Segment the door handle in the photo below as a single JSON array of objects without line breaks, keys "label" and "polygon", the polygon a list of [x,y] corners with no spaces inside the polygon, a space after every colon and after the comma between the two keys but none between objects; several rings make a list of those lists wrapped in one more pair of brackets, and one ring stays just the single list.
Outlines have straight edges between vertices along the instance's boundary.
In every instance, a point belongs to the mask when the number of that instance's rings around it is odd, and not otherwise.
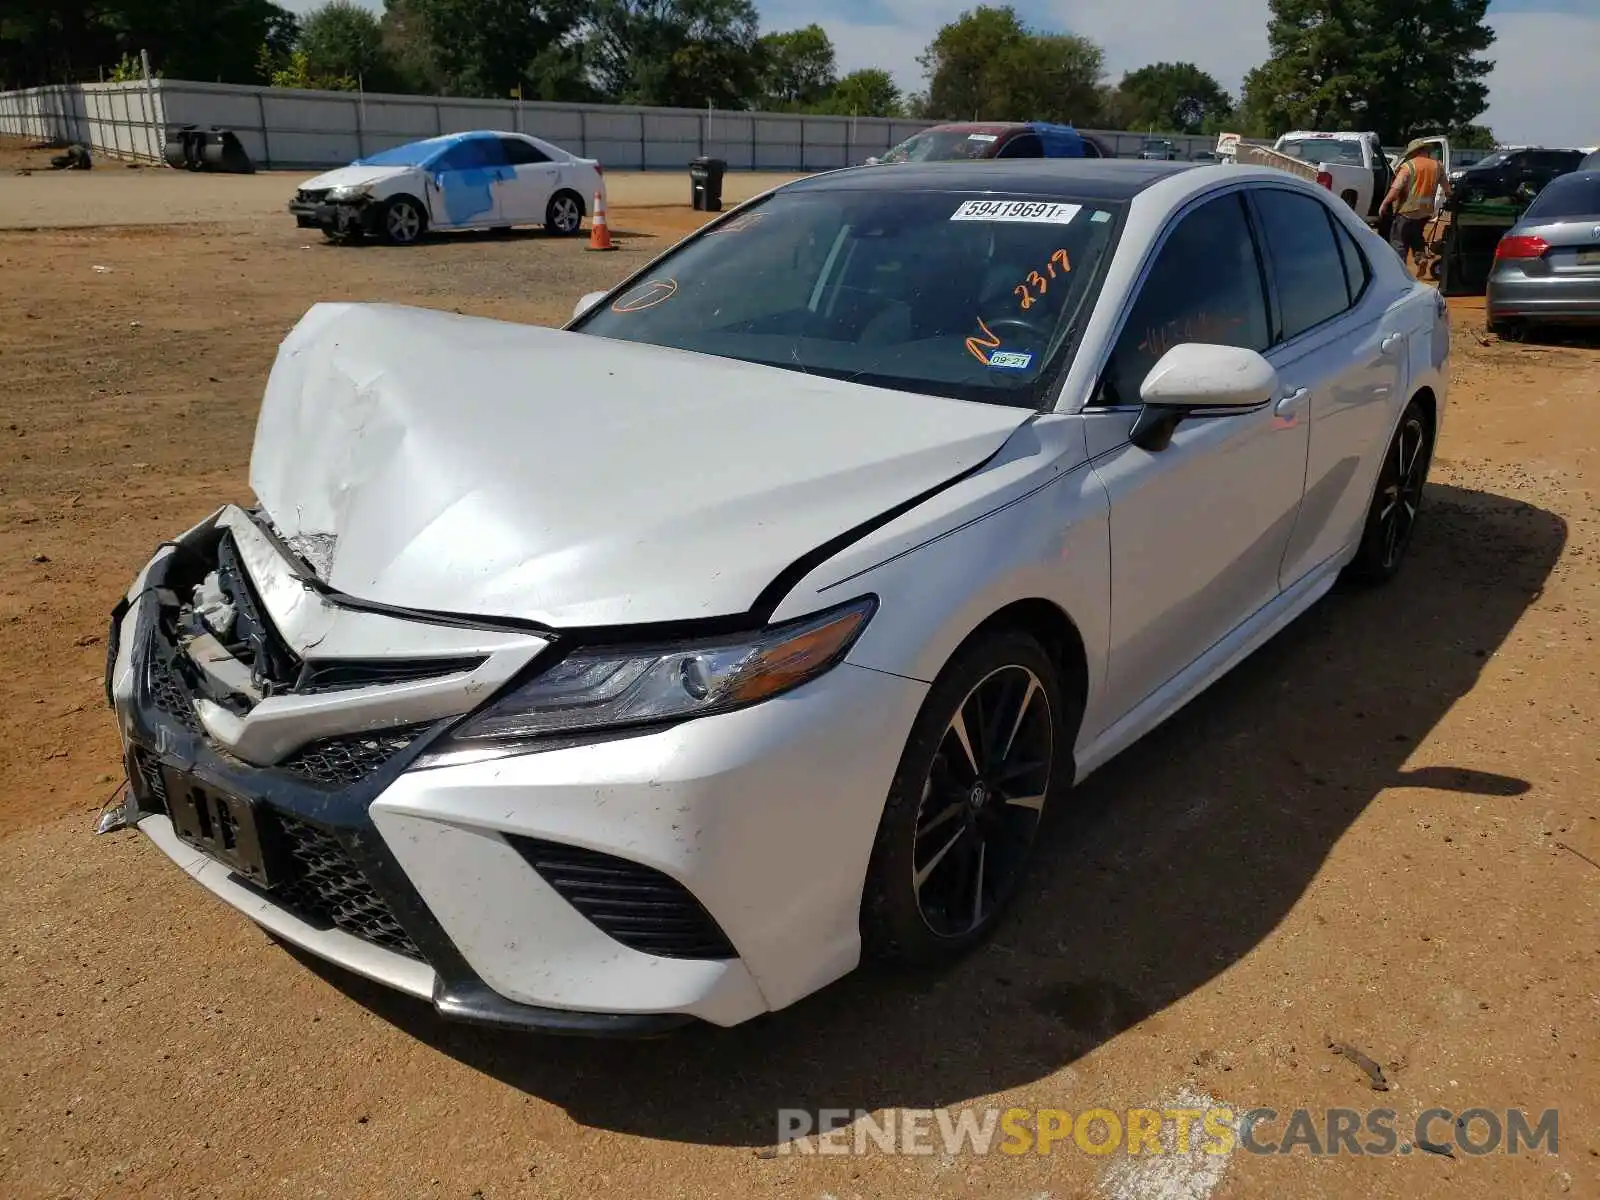
[{"label": "door handle", "polygon": [[1278,400],[1274,407],[1274,426],[1278,428],[1288,428],[1298,424],[1298,412],[1301,404],[1309,393],[1307,388],[1299,387],[1292,390]]},{"label": "door handle", "polygon": [[1385,355],[1393,353],[1402,343],[1404,339],[1402,335],[1398,333],[1393,333],[1384,337],[1380,343],[1380,350]]}]

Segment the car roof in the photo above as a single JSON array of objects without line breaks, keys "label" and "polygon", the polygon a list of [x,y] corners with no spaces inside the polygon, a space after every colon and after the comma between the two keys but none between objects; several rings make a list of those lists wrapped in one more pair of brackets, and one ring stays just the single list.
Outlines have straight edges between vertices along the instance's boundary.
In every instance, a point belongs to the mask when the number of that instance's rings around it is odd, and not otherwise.
[{"label": "car roof", "polygon": [[932,126],[918,132],[930,132],[937,131],[977,133],[999,133],[1026,128],[1026,122],[954,122]]},{"label": "car roof", "polygon": [[811,176],[784,185],[783,191],[894,190],[1013,193],[1018,194],[1067,195],[1080,200],[1125,201],[1163,179],[1195,167],[1188,163],[1086,158],[1045,158],[907,163],[884,167],[853,167]]}]

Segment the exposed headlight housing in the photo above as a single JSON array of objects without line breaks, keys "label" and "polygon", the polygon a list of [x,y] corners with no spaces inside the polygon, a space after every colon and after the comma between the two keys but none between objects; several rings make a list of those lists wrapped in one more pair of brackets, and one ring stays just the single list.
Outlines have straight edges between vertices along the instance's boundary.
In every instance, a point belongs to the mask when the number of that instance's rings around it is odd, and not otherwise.
[{"label": "exposed headlight housing", "polygon": [[765,700],[809,681],[837,664],[862,632],[876,607],[875,597],[865,597],[819,614],[747,634],[684,643],[631,646],[579,647],[535,677],[491,703],[456,730],[451,739],[456,750],[680,720],[734,709]]},{"label": "exposed headlight housing", "polygon": [[327,194],[328,201],[348,201],[357,199],[367,195],[370,190],[370,185],[346,185],[331,188]]}]

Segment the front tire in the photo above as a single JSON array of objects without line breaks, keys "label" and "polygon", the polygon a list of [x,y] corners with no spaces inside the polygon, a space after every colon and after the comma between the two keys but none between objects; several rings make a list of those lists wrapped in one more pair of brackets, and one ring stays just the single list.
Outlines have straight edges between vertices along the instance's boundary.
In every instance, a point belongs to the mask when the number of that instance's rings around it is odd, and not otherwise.
[{"label": "front tire", "polygon": [[420,202],[409,196],[402,195],[393,197],[385,203],[378,222],[379,230],[387,244],[401,246],[414,244],[422,238],[427,228],[427,218]]},{"label": "front tire", "polygon": [[545,227],[548,232],[557,236],[570,237],[580,233],[584,212],[583,200],[576,193],[569,190],[563,190],[554,194],[548,204],[545,223]]},{"label": "front tire", "polygon": [[978,638],[959,651],[935,681],[914,723],[885,804],[866,879],[860,919],[864,959],[894,965],[951,963],[986,938],[995,928],[1022,881],[1047,802],[1071,784],[1071,730],[1058,669],[1036,639],[1018,630],[1001,630]]},{"label": "front tire", "polygon": [[1359,548],[1347,571],[1357,583],[1384,584],[1397,575],[1413,535],[1433,450],[1433,430],[1429,414],[1422,403],[1414,398],[1407,406],[1385,454]]}]

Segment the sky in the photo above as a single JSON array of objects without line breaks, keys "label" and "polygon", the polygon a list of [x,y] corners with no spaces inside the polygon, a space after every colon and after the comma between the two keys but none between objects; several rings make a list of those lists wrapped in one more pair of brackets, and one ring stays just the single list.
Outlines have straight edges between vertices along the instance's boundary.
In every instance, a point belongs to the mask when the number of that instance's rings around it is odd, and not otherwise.
[{"label": "sky", "polygon": [[[1492,0],[1487,21],[1499,36],[1487,55],[1497,64],[1489,79],[1489,109],[1479,120],[1492,128],[1500,142],[1592,147],[1600,140],[1600,0]],[[1266,58],[1267,0],[1012,0],[1013,5],[1032,28],[1085,35],[1104,48],[1109,78],[1156,61],[1190,61],[1209,71],[1237,97],[1244,74]],[[829,32],[836,48],[840,73],[871,65],[889,70],[905,92],[920,91],[926,85],[916,60],[939,27],[982,0],[756,0],[766,33],[818,22]],[[303,12],[316,6],[319,0],[288,0],[287,7]],[[359,0],[378,11],[382,0]]]}]

